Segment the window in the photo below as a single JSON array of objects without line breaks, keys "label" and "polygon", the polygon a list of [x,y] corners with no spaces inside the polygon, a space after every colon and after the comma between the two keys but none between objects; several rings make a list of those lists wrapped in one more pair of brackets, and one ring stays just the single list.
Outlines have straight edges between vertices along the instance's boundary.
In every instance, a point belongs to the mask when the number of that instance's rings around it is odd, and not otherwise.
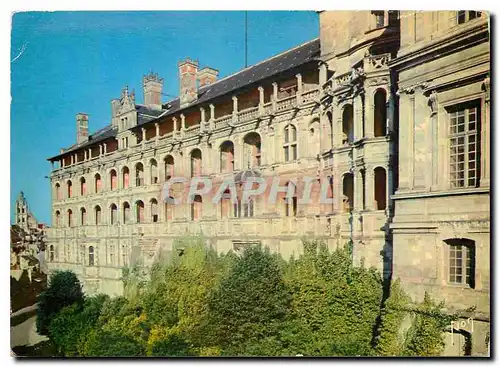
[{"label": "window", "polygon": [[[164,207],[165,215],[165,219],[166,221],[170,221],[173,220],[174,214],[174,203],[170,204],[166,202],[165,201]],[[174,200],[174,198],[172,196],[168,197],[172,200]]]},{"label": "window", "polygon": [[140,186],[144,185],[144,168],[142,163],[138,163],[135,168],[136,178],[136,186]]},{"label": "window", "polygon": [[109,265],[114,265],[115,257],[115,249],[114,245],[110,245],[109,248]]},{"label": "window", "polygon": [[115,204],[111,204],[110,209],[110,224],[113,225],[117,223],[117,206]]},{"label": "window", "polygon": [[261,165],[261,139],[259,133],[251,132],[244,137],[244,157],[245,161],[244,164],[246,164],[248,168],[257,167]]},{"label": "window", "polygon": [[375,191],[374,195],[376,208],[378,210],[386,210],[386,201],[387,197],[386,192],[386,173],[385,169],[381,167],[377,167],[374,171]]},{"label": "window", "polygon": [[378,89],[374,96],[374,137],[386,136],[386,122],[387,118],[386,97],[386,91],[382,89]]},{"label": "window", "polygon": [[54,261],[55,256],[54,245],[50,245],[49,252],[49,257],[50,261]]},{"label": "window", "polygon": [[224,191],[224,192],[221,197],[220,205],[221,209],[221,218],[225,218],[229,217],[230,213],[231,203],[231,193],[229,188]]},{"label": "window", "polygon": [[220,171],[221,173],[232,172],[234,169],[234,145],[231,141],[227,141],[223,143],[222,143],[220,147]]},{"label": "window", "polygon": [[475,244],[473,240],[461,238],[463,239],[451,239],[444,241],[448,244],[449,262],[448,282],[452,284],[459,284],[473,288],[474,288],[475,268]]},{"label": "window", "polygon": [[67,197],[70,198],[72,197],[72,183],[73,182],[69,181],[67,183]]},{"label": "window", "polygon": [[462,11],[457,11],[457,22],[458,24],[462,24],[473,19],[478,18],[481,16],[481,12],[477,11],[470,11],[460,10]]},{"label": "window", "polygon": [[93,246],[89,246],[88,251],[88,265],[90,266],[94,266],[94,248]]},{"label": "window", "polygon": [[122,265],[126,265],[128,264],[127,257],[127,247],[126,249],[125,245],[122,245],[121,249],[122,259]]},{"label": "window", "polygon": [[158,208],[158,203],[156,199],[151,199],[150,203],[151,213],[151,220],[154,224],[155,223],[159,221]]},{"label": "window", "polygon": [[152,159],[150,162],[150,172],[151,178],[150,176],[151,184],[155,184],[159,182],[158,169],[156,160]]},{"label": "window", "polygon": [[125,189],[129,187],[129,171],[128,167],[124,167],[122,171],[123,179],[123,188]]},{"label": "window", "polygon": [[80,210],[80,224],[83,225],[81,226],[86,225],[86,209],[82,207]]},{"label": "window", "polygon": [[100,206],[96,206],[94,210],[95,214],[95,225],[100,225],[101,223],[101,210]]},{"label": "window", "polygon": [[344,107],[342,115],[342,123],[343,133],[342,144],[347,144],[352,143],[354,139],[353,118],[353,109],[352,105],[348,105]]},{"label": "window", "polygon": [[200,195],[195,195],[191,204],[191,220],[195,221],[201,219],[202,211],[202,199]]},{"label": "window", "polygon": [[450,183],[452,188],[471,187],[475,187],[479,186],[480,170],[480,112],[477,104],[468,104],[459,106],[449,111],[450,123]]},{"label": "window", "polygon": [[115,171],[114,169],[110,171],[110,189],[113,190],[117,189],[118,185],[118,179],[117,175],[116,170]]},{"label": "window", "polygon": [[56,200],[61,200],[61,195],[60,184],[58,183],[56,183],[55,188],[55,192]]},{"label": "window", "polygon": [[83,196],[86,194],[86,181],[84,177],[83,176],[80,180],[80,195]]},{"label": "window", "polygon": [[56,227],[59,227],[61,225],[60,220],[60,211],[56,211],[55,214],[55,223]]},{"label": "window", "polygon": [[350,212],[353,208],[354,189],[353,180],[353,174],[349,173],[346,173],[343,179],[343,211],[346,212]]},{"label": "window", "polygon": [[136,202],[136,219],[137,223],[143,223],[144,221],[144,203],[140,200]]},{"label": "window", "polygon": [[124,224],[129,223],[130,219],[130,206],[128,202],[125,202],[123,205],[123,222]]},{"label": "window", "polygon": [[284,142],[284,154],[286,162],[296,160],[297,158],[297,131],[295,125],[290,124],[285,127],[284,136],[285,141]]},{"label": "window", "polygon": [[190,159],[190,165],[191,163],[190,169],[191,177],[200,176],[202,171],[202,154],[200,150],[199,149],[195,149],[191,152]]},{"label": "window", "polygon": [[68,227],[71,227],[72,225],[72,211],[70,208],[67,212],[68,220]]},{"label": "window", "polygon": [[378,10],[374,11],[372,11],[373,16],[374,14],[375,20],[375,28],[377,28],[384,27],[385,23],[384,22],[384,11]]},{"label": "window", "polygon": [[174,176],[174,158],[170,155],[168,155],[164,160],[165,182],[166,181],[167,181],[172,177]]},{"label": "window", "polygon": [[98,173],[94,176],[95,178],[95,193],[99,193],[101,190],[101,177],[99,173]]}]

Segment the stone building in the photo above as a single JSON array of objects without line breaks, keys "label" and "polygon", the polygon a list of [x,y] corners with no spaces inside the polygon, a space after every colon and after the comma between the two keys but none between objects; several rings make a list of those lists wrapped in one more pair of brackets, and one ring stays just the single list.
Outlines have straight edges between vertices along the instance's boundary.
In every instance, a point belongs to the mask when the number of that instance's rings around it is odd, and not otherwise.
[{"label": "stone building", "polygon": [[[111,124],[91,135],[88,131],[88,114],[77,113],[77,143],[48,160],[53,163],[51,178],[53,223],[47,257],[50,269],[71,269],[80,277],[86,292],[122,293],[122,268],[138,262],[148,267],[160,251],[171,251],[173,239],[186,233],[202,233],[210,246],[222,252],[260,243],[287,257],[300,252],[302,236],[321,238],[332,247],[352,243],[354,263],[377,267],[387,279],[398,278],[415,301],[421,301],[425,290],[468,318],[474,316],[474,333],[458,327],[461,340],[447,347],[447,354],[459,354],[465,345],[474,354],[483,353],[489,325],[489,38],[487,13],[467,11],[402,12],[394,11],[320,11],[320,37],[219,80],[217,70],[209,67],[200,69],[198,61],[187,59],[179,62],[179,97],[163,104],[161,95],[164,79],[153,73],[143,77],[144,103],[138,104],[126,87],[119,98],[111,101]],[[215,184],[230,176],[240,183],[246,177],[279,178],[279,184],[293,194],[289,201],[282,192],[275,204],[259,198],[247,203],[222,201],[215,206],[206,196],[196,195],[192,203],[174,205],[164,202],[163,184],[175,177],[209,177]],[[299,197],[304,188],[295,177],[314,177],[313,185],[325,185],[331,204],[302,204]],[[182,191],[174,186],[167,196],[177,198]],[[474,313],[464,312],[474,306]]]}]

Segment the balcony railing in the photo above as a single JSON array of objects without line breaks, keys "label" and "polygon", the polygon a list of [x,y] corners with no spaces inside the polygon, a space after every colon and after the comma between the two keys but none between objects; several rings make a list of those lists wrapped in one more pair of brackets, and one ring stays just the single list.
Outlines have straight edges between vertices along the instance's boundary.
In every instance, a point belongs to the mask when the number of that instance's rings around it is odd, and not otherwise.
[{"label": "balcony railing", "polygon": [[258,117],[258,106],[256,107],[252,107],[238,112],[238,121],[240,122],[244,122],[252,120]]}]

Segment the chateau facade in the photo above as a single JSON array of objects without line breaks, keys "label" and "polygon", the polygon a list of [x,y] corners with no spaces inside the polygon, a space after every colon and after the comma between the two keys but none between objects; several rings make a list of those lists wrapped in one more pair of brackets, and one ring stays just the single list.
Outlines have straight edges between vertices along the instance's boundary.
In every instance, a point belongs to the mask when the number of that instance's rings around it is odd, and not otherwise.
[{"label": "chateau facade", "polygon": [[[260,243],[288,257],[301,251],[301,237],[322,238],[331,248],[351,242],[354,263],[377,267],[387,279],[398,278],[415,301],[421,301],[425,290],[468,318],[475,317],[474,334],[466,327],[456,329],[463,339],[447,347],[447,353],[458,354],[457,346],[471,345],[471,353],[484,353],[489,325],[489,92],[489,42],[488,15],[471,11],[336,11],[320,13],[320,37],[218,81],[218,70],[207,67],[200,69],[197,61],[187,59],[179,62],[179,97],[164,104],[160,96],[164,80],[154,73],[143,77],[144,102],[140,105],[126,87],[111,103],[111,124],[92,135],[88,132],[88,114],[77,113],[77,143],[48,160],[53,164],[51,179],[53,220],[46,254],[49,269],[70,269],[79,276],[86,292],[118,295],[123,292],[122,267],[139,263],[147,268],[161,251],[171,251],[173,239],[187,233],[202,233],[209,245],[222,252]],[[162,185],[173,177],[208,177],[216,183],[231,175],[240,183],[245,176],[278,177],[281,187],[292,185],[293,200],[286,201],[282,192],[275,204],[257,198],[250,203],[222,201],[215,206],[207,197],[197,196],[192,203],[173,205],[163,202]],[[301,204],[299,199],[304,188],[293,179],[306,176],[327,187],[332,204]],[[179,197],[181,189],[174,187],[168,196]]]}]

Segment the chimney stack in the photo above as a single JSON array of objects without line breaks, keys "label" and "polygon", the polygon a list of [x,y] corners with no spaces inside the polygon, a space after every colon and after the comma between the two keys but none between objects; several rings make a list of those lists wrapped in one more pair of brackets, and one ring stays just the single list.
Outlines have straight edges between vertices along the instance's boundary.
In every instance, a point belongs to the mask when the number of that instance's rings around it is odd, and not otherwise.
[{"label": "chimney stack", "polygon": [[161,99],[161,93],[164,79],[159,77],[157,73],[153,74],[151,71],[149,74],[144,76],[143,79],[144,103],[147,107],[157,110],[162,110],[161,104],[162,106]]},{"label": "chimney stack", "polygon": [[208,67],[203,67],[198,73],[199,87],[207,86],[208,85],[213,83],[217,80],[218,74],[218,70]]},{"label": "chimney stack", "polygon": [[178,65],[179,69],[180,95],[179,94],[180,102],[180,107],[182,108],[197,100],[198,96],[197,85],[197,81],[198,61],[194,61],[188,58],[186,60],[180,61]]},{"label": "chimney stack", "polygon": [[77,144],[81,144],[87,141],[88,141],[88,114],[83,113],[79,113],[76,115],[77,129]]}]

